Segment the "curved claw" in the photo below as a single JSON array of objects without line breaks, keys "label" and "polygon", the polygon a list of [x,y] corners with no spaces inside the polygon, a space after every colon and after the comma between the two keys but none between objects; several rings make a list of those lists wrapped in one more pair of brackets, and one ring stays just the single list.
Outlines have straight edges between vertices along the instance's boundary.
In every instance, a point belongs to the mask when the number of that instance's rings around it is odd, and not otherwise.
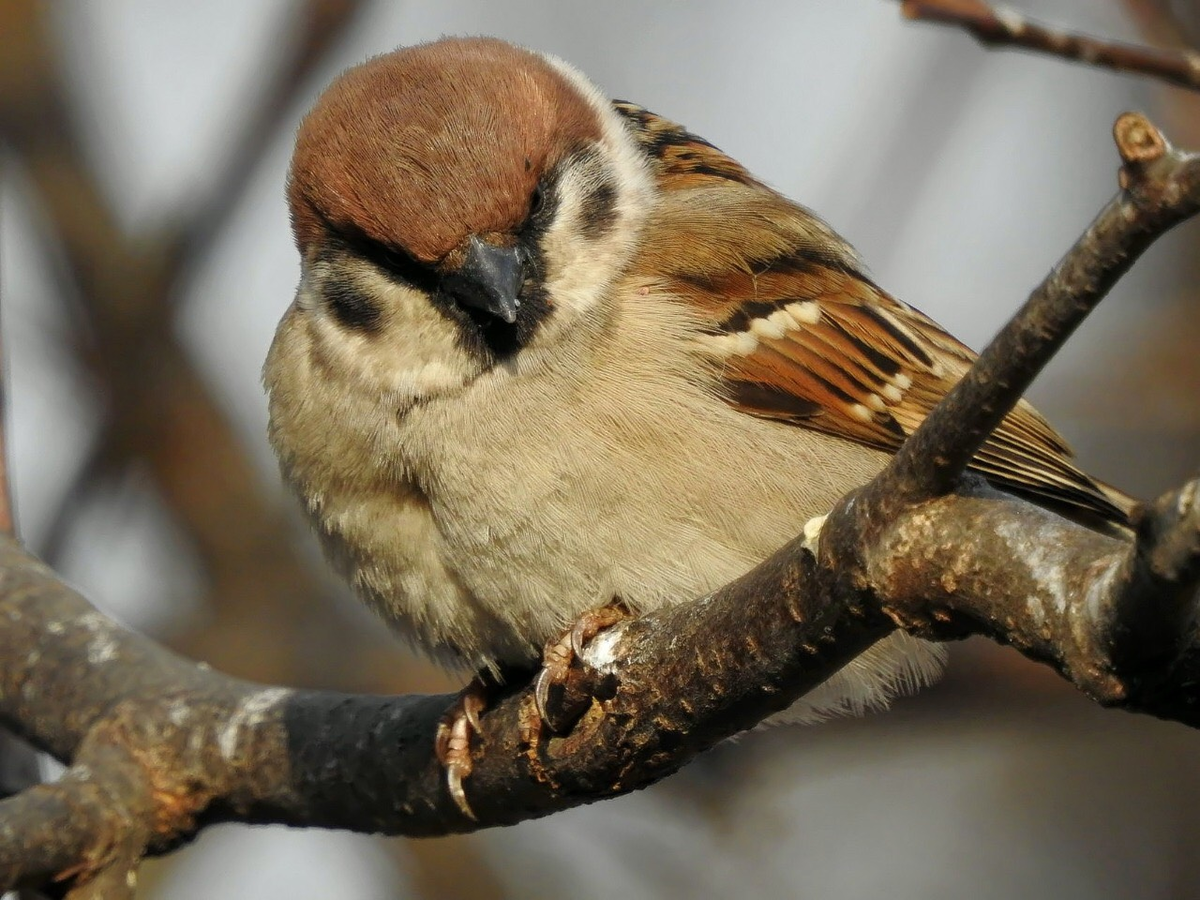
[{"label": "curved claw", "polygon": [[631,612],[618,600],[605,607],[587,612],[580,616],[571,628],[556,640],[550,642],[544,650],[542,668],[536,679],[534,695],[536,709],[542,722],[556,729],[549,713],[549,695],[551,687],[556,684],[564,684],[574,663],[582,661],[585,647],[600,631],[629,617]]},{"label": "curved claw", "polygon": [[442,765],[446,765],[446,761],[449,755],[449,744],[451,728],[445,718],[438,722],[435,738],[435,756]]},{"label": "curved claw", "polygon": [[469,747],[471,730],[470,715],[463,704],[452,713],[450,718],[439,723],[435,744],[437,755],[444,768],[447,788],[458,809],[468,818],[473,821],[477,819],[466,798],[462,780],[471,774],[473,766],[471,761]]},{"label": "curved claw", "polygon": [[575,623],[570,633],[570,644],[572,653],[575,659],[581,659],[582,657],[585,643],[595,636],[598,629],[590,616],[583,616]]},{"label": "curved claw", "polygon": [[565,682],[575,657],[565,637],[548,645],[544,651],[543,664],[535,683],[535,704],[542,722],[555,729],[549,710],[549,695],[551,687]]},{"label": "curved claw", "polygon": [[487,706],[486,686],[480,678],[476,678],[462,691],[454,704],[438,724],[435,740],[435,753],[445,772],[446,786],[457,807],[464,816],[473,821],[478,821],[465,795],[463,780],[471,774],[473,767],[470,751],[471,735],[482,730],[479,715]]},{"label": "curved claw", "polygon": [[465,718],[472,731],[477,733],[482,730],[480,719],[480,714],[486,706],[486,701],[481,694],[473,691],[474,684],[462,698],[462,714]]},{"label": "curved claw", "polygon": [[469,775],[469,769],[464,772],[460,766],[452,763],[447,765],[445,773],[447,789],[459,810],[466,817],[472,821],[478,821],[466,798],[462,780],[465,775]]},{"label": "curved claw", "polygon": [[554,680],[549,668],[543,667],[536,678],[534,696],[537,712],[542,722],[550,723],[548,708],[549,692]]}]

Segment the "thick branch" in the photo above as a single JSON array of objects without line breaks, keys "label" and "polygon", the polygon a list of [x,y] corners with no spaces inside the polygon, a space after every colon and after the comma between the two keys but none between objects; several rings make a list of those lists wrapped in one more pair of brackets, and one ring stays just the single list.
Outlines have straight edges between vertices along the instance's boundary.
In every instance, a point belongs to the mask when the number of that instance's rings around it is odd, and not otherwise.
[{"label": "thick branch", "polygon": [[1118,71],[1146,75],[1185,88],[1200,90],[1200,55],[1193,51],[1169,51],[1105,40],[1071,32],[1042,24],[1010,9],[997,7],[980,0],[901,0],[903,14],[910,19],[940,23],[965,29],[986,46],[1022,49],[1050,54],[1068,60]]},{"label": "thick branch", "polygon": [[85,872],[89,877],[67,896],[71,898],[97,897],[112,900],[133,895],[136,867],[145,853],[156,806],[138,760],[131,758],[125,747],[97,742],[56,782],[34,786],[0,803],[0,821],[15,840],[0,847],[0,883],[11,886],[26,883],[40,885],[52,880],[65,881]]},{"label": "thick branch", "polygon": [[[1027,656],[1050,665],[1087,694],[1104,703],[1175,719],[1199,728],[1196,657],[1200,649],[1191,630],[1200,565],[1200,482],[1194,481],[1142,509],[1135,544],[1065,525],[1058,516],[1037,507],[1007,498],[986,486],[907,509],[883,528],[865,560],[865,575],[889,616],[909,631],[943,638],[977,633],[1014,646]],[[1175,663],[1186,648],[1188,654],[1180,666]]]},{"label": "thick branch", "polygon": [[[467,785],[481,825],[506,824],[631,790],[665,776],[708,746],[786,706],[899,622],[912,630],[951,629],[980,632],[1014,644],[1072,677],[1114,625],[1096,612],[1094,597],[1121,596],[1111,575],[1125,558],[1145,558],[1147,571],[1186,556],[1193,579],[1197,552],[1196,487],[1159,506],[1163,514],[1138,551],[1011,498],[980,490],[916,507],[886,530],[869,554],[874,590],[856,589],[837,573],[821,569],[795,542],[740,580],[700,601],[670,607],[620,627],[592,647],[590,661],[611,674],[600,679],[596,701],[568,736],[552,739],[529,727],[531,688],[517,690],[485,715],[475,772]],[[425,836],[478,827],[458,814],[431,751],[435,726],[451,697],[368,697],[262,688],[195,666],[106,620],[13,544],[0,544],[0,619],[12,624],[0,631],[0,718],[64,758],[85,759],[95,744],[123,749],[112,772],[101,763],[89,766],[90,786],[105,784],[102,805],[66,783],[55,801],[83,807],[94,840],[79,869],[124,835],[120,826],[152,820],[148,846],[167,846],[200,825],[225,819],[327,826]],[[30,877],[32,860],[73,858],[67,848],[30,855],[21,807],[0,805],[0,837],[0,873]],[[1188,695],[1195,672],[1166,668],[1148,692],[1106,696],[1107,701],[1161,713],[1153,698]],[[139,761],[138,778],[127,775],[128,758]],[[155,799],[153,816],[143,814],[147,795]],[[80,710],[79,685],[86,685],[87,707]]]},{"label": "thick branch", "polygon": [[[0,622],[0,720],[64,760],[77,758],[100,731],[142,758],[144,784],[110,792],[107,804],[114,822],[135,813],[147,789],[158,801],[149,845],[167,845],[203,822],[232,818],[425,835],[472,829],[446,793],[432,749],[434,729],[452,697],[369,697],[261,688],[189,663],[103,617],[12,542],[0,543]],[[622,628],[612,664],[621,688],[597,704],[566,738],[548,738],[526,728],[533,701],[530,687],[517,691],[485,715],[481,754],[469,786],[481,824],[506,824],[635,789],[671,773],[701,750],[783,708],[894,627],[888,619],[857,604],[831,604],[809,557],[796,544],[782,550],[750,574],[708,598],[661,611]],[[0,828],[0,871],[26,876],[24,846],[16,830]],[[114,838],[101,827],[94,840],[105,845]],[[745,612],[750,602],[762,607],[749,621]]]}]

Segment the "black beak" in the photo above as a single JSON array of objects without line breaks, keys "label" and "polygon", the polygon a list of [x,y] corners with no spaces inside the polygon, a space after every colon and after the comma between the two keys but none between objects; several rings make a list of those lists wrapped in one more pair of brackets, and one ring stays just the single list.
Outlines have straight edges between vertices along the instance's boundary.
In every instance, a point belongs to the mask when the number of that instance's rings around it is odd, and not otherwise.
[{"label": "black beak", "polygon": [[473,235],[468,241],[465,261],[458,270],[445,276],[443,280],[444,290],[460,304],[481,310],[510,324],[515,323],[520,302],[518,296],[524,282],[526,273],[526,253],[520,246],[498,247],[486,243]]}]

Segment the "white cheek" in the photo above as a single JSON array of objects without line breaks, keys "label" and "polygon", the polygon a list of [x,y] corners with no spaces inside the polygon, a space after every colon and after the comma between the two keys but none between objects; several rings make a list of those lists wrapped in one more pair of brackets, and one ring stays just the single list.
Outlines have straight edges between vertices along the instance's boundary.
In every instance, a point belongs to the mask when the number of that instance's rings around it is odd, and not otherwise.
[{"label": "white cheek", "polygon": [[378,332],[365,335],[348,331],[324,310],[313,282],[321,273],[315,272],[302,281],[298,297],[300,307],[310,314],[314,342],[331,369],[353,383],[360,390],[401,401],[424,398],[460,389],[480,374],[481,364],[459,345],[459,327],[432,308],[427,297],[415,290],[399,286],[372,272],[358,273],[360,286],[379,299],[385,311],[382,326]]},{"label": "white cheek", "polygon": [[581,200],[591,187],[578,172],[567,172],[557,187],[559,202],[553,222],[543,237],[541,247],[546,266],[545,287],[558,315],[580,313],[594,306],[612,275],[613,261],[605,239],[595,242],[588,240],[582,233],[579,222]]},{"label": "white cheek", "polygon": [[552,224],[543,237],[541,247],[546,266],[546,290],[555,310],[555,318],[561,323],[590,310],[600,303],[611,286],[621,275],[631,257],[644,215],[645,198],[631,189],[633,185],[619,181],[614,223],[597,237],[589,235],[581,220],[582,204],[598,186],[585,173],[568,172],[558,186],[559,204]]}]

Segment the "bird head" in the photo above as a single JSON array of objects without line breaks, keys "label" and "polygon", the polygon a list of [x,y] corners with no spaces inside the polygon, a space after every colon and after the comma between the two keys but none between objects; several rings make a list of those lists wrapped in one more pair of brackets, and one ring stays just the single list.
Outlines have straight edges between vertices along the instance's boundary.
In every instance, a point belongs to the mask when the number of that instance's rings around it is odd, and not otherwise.
[{"label": "bird head", "polygon": [[287,191],[294,237],[302,258],[302,278],[289,329],[303,328],[309,351],[369,391],[416,400],[460,390],[487,371],[516,369],[539,358],[539,351],[588,332],[587,324],[605,316],[605,298],[629,261],[653,188],[643,155],[608,101],[586,78],[562,61],[491,39],[446,39],[385,54],[345,72],[327,89],[300,126]]}]

